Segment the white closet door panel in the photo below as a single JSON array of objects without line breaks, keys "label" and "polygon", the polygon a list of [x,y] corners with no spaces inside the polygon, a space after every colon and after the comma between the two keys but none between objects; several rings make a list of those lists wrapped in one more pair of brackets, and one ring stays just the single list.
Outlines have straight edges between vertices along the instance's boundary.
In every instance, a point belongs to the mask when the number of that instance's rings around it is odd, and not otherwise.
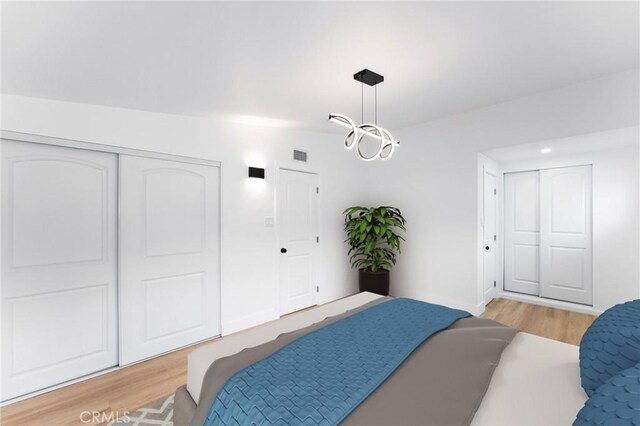
[{"label": "white closet door panel", "polygon": [[513,244],[512,249],[510,252],[513,257],[513,278],[515,281],[535,283],[539,283],[539,246],[534,244]]},{"label": "white closet door panel", "polygon": [[[14,161],[11,178],[19,191],[14,192],[12,201],[13,207],[13,220],[13,234],[21,236],[12,240],[13,267],[38,266],[102,260],[105,246],[103,235],[103,191],[91,192],[96,188],[102,188],[104,170],[101,167],[62,159],[43,158],[38,160]],[[43,196],[39,198],[33,197],[32,193],[38,193]],[[61,245],[60,240],[68,240],[68,244]],[[41,214],[43,210],[49,214]]]},{"label": "white closet door panel", "polygon": [[183,170],[167,170],[159,169],[146,173],[146,235],[145,244],[147,257],[196,253],[200,253],[205,246],[206,228],[205,199],[206,177],[198,174],[188,173]]},{"label": "white closet door panel", "polygon": [[505,193],[505,216],[504,220],[505,232],[504,290],[511,291],[539,296],[539,213],[540,209],[539,200],[539,171],[508,173],[504,175]]},{"label": "white closet door panel", "polygon": [[280,268],[280,313],[285,314],[309,307],[317,304],[317,283],[315,279],[315,263],[314,258],[318,235],[317,214],[317,196],[318,176],[314,174],[281,169],[279,174],[278,193],[278,202],[279,230],[281,247]]},{"label": "white closet door panel", "polygon": [[121,222],[120,241],[121,289],[121,364],[127,364],[193,343],[220,334],[220,228],[219,168],[178,162],[122,155],[120,159]]},{"label": "white closet door panel", "polygon": [[117,365],[117,157],[113,154],[2,140],[2,396],[4,400]]},{"label": "white closet door panel", "polygon": [[541,256],[540,263],[541,285],[541,296],[550,298],[591,305],[592,300],[591,205],[591,166],[579,166],[545,170],[541,171]]},{"label": "white closet door panel", "polygon": [[[107,310],[108,302],[106,285],[97,287],[70,290],[32,296],[8,299],[7,307],[12,322],[13,348],[13,373],[20,374],[51,366],[55,366],[78,356],[78,353],[87,354],[102,352],[107,349],[105,335],[108,314]],[[60,326],[72,329],[73,333],[61,332]],[[41,318],[54,318],[57,320],[44,322]],[[75,309],[68,309],[73,305]]]}]

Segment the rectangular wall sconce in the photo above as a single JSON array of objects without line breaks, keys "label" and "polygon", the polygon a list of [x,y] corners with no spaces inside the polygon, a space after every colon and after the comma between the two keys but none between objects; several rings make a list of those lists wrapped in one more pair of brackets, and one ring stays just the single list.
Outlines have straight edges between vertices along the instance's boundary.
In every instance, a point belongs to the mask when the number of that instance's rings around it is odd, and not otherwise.
[{"label": "rectangular wall sconce", "polygon": [[255,178],[264,179],[265,177],[265,169],[263,168],[249,167],[248,177],[251,178]]}]

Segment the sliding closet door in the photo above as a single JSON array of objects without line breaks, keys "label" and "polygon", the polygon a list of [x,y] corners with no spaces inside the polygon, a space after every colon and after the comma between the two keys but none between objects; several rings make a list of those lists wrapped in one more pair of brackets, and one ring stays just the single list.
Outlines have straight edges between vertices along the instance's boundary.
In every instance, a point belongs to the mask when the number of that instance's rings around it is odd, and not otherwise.
[{"label": "sliding closet door", "polygon": [[508,173],[504,175],[505,193],[505,216],[504,220],[505,234],[504,290],[534,295],[539,295],[539,252],[540,226],[539,213],[540,209],[539,200],[539,171]]},{"label": "sliding closet door", "polygon": [[121,223],[120,238],[121,364],[126,364],[146,358],[220,334],[220,223],[219,168],[193,164],[122,155],[120,159]]},{"label": "sliding closet door", "polygon": [[591,206],[591,166],[580,166],[541,170],[541,201],[541,256],[540,260],[541,280],[541,296],[544,297],[591,305],[592,301]]},{"label": "sliding closet door", "polygon": [[118,361],[117,332],[117,155],[76,149],[2,140],[2,284],[1,288],[2,318],[1,338],[2,350],[2,401],[116,365]]}]

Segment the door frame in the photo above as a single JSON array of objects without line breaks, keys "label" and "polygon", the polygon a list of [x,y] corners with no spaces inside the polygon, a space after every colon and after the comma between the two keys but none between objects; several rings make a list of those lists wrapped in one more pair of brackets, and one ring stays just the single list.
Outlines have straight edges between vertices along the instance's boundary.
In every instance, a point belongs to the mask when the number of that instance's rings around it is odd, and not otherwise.
[{"label": "door frame", "polygon": [[0,130],[0,139],[60,146],[95,151],[144,157],[174,161],[197,164],[220,167],[222,163],[218,161],[158,152],[117,146],[84,141],[30,134],[4,130]]},{"label": "door frame", "polygon": [[[305,170],[292,167],[280,166],[276,164],[275,168],[276,172],[274,187],[275,234],[274,259],[276,259],[277,267],[276,278],[277,282],[275,295],[278,317],[282,317],[281,294],[282,294],[281,279],[282,275],[281,266],[278,255],[281,246],[281,229],[279,196],[280,172],[283,171],[302,173],[316,176],[318,181],[318,187],[319,189],[321,184],[319,172],[311,170]],[[316,221],[317,231],[319,239],[318,243],[314,245],[313,254],[314,259],[312,272],[316,283],[319,276],[317,259],[319,250],[321,229],[320,226],[320,215],[321,191],[318,189],[316,210],[317,216]],[[316,292],[315,305],[319,305],[321,288],[318,282],[318,291]]]}]

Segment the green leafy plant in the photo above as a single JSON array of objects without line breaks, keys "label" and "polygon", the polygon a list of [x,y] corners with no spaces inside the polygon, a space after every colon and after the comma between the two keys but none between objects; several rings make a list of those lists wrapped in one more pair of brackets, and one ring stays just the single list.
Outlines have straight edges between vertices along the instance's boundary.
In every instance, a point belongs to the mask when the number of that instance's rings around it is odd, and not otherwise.
[{"label": "green leafy plant", "polygon": [[345,217],[344,228],[347,234],[346,241],[349,245],[350,262],[353,267],[373,272],[381,270],[389,270],[396,262],[396,252],[400,254],[400,243],[405,240],[395,232],[400,230],[406,231],[405,226],[406,222],[398,208],[384,206],[367,208],[359,206],[347,208],[343,213]]}]

